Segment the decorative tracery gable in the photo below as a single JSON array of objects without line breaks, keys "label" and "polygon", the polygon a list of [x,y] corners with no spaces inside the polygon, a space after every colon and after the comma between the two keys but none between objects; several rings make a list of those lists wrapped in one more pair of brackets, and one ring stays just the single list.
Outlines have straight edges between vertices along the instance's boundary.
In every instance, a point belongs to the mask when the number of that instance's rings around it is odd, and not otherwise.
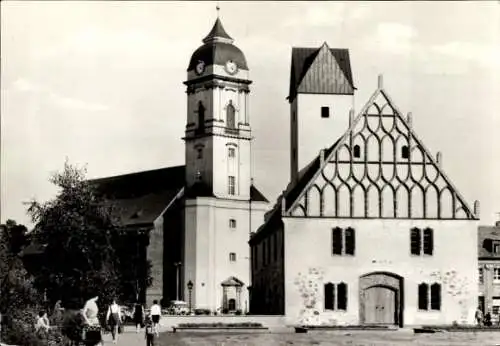
[{"label": "decorative tracery gable", "polygon": [[355,120],[351,119],[351,127],[328,156],[321,158],[322,163],[319,170],[290,208],[290,215],[295,216],[316,216],[348,218],[457,219],[475,219],[474,214],[441,169],[441,156],[438,152],[436,161],[430,154],[416,136],[412,128],[410,113],[405,120],[393,105],[385,91],[379,88]]}]

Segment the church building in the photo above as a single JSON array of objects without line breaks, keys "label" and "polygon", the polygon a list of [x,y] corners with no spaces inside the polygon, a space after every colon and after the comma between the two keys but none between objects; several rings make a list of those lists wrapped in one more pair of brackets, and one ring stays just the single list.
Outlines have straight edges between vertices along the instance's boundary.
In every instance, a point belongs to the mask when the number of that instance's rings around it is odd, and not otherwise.
[{"label": "church building", "polygon": [[252,264],[251,312],[257,314],[284,314],[289,325],[407,325],[473,323],[478,301],[478,264],[477,231],[479,216],[479,202],[472,210],[444,171],[442,153],[433,155],[414,130],[412,114],[402,115],[384,87],[380,75],[377,88],[361,110],[355,113],[353,104],[355,91],[348,49],[330,49],[326,43],[319,48],[292,48],[289,102],[290,106],[291,142],[290,153],[291,171],[289,184],[250,241]]},{"label": "church building", "polygon": [[184,300],[193,308],[222,312],[245,312],[249,310],[250,256],[248,242],[251,232],[256,230],[264,221],[264,214],[268,209],[268,201],[252,182],[252,143],[251,120],[249,111],[250,89],[249,69],[244,55],[224,29],[218,17],[213,28],[203,40],[203,44],[194,51],[188,64],[186,85],[187,105],[185,136],[185,165],[93,180],[99,191],[113,203],[123,226],[137,232],[141,231],[149,235],[145,250],[145,254],[152,264],[152,285],[146,289],[143,282],[140,296],[150,305],[153,300],[163,300],[165,306],[172,300]]}]

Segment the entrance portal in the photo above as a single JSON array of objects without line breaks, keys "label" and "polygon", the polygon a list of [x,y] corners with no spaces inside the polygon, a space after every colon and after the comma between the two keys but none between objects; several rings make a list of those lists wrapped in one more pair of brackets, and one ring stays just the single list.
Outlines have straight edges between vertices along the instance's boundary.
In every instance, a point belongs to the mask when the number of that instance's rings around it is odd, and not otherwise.
[{"label": "entrance portal", "polygon": [[396,274],[383,272],[373,272],[360,277],[359,287],[360,291],[360,323],[365,324],[390,325],[396,325],[403,326],[403,279]]}]

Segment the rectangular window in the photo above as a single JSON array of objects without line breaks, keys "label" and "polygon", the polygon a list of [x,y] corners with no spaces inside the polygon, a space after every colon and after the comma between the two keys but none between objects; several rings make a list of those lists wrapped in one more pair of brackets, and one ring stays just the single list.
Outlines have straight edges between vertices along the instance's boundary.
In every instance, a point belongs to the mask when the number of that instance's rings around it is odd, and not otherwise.
[{"label": "rectangular window", "polygon": [[427,255],[432,255],[433,253],[433,229],[429,228],[425,228],[423,234],[423,253]]},{"label": "rectangular window", "polygon": [[428,285],[425,283],[420,283],[418,287],[418,309],[421,310],[427,310],[428,308]]},{"label": "rectangular window", "polygon": [[235,227],[236,229],[236,220],[234,219],[230,219],[229,222],[229,227],[234,229]]},{"label": "rectangular window", "polygon": [[355,255],[355,230],[351,228],[343,229],[337,227],[332,230],[332,255]]},{"label": "rectangular window", "polygon": [[410,230],[410,236],[411,254],[414,255],[420,255],[421,241],[420,229],[416,228],[414,228]]},{"label": "rectangular window", "polygon": [[441,310],[441,285],[437,283],[435,283],[431,285],[430,290],[430,295],[431,307],[430,305],[431,310],[437,310],[437,311]]},{"label": "rectangular window", "polygon": [[338,284],[334,284],[330,282],[324,285],[324,310],[341,310],[346,311],[348,303],[348,293],[347,284],[342,282]]},{"label": "rectangular window", "polygon": [[483,268],[479,268],[479,274],[478,272],[479,283],[482,284],[484,283],[484,273]]},{"label": "rectangular window", "polygon": [[230,253],[229,255],[229,259],[231,262],[235,262],[236,260],[236,253]]},{"label": "rectangular window", "polygon": [[329,118],[329,107],[324,106],[322,107],[321,108],[321,117],[324,118]]},{"label": "rectangular window", "polygon": [[228,157],[233,158],[235,157],[235,149],[233,148],[228,148]]},{"label": "rectangular window", "polygon": [[343,283],[339,283],[337,286],[337,309],[340,310],[347,310],[347,284]]},{"label": "rectangular window", "polygon": [[422,283],[418,285],[418,310],[434,310],[436,311],[441,310],[441,285],[437,283],[433,283],[430,287],[427,283]]},{"label": "rectangular window", "polygon": [[231,195],[235,195],[235,177],[233,176],[229,176],[228,179],[228,194]]},{"label": "rectangular window", "polygon": [[484,296],[478,296],[478,303],[480,311],[484,313],[483,314],[485,313],[485,301]]},{"label": "rectangular window", "polygon": [[324,285],[324,309],[327,310],[334,310],[335,289],[335,285],[331,283],[328,283]]},{"label": "rectangular window", "polygon": [[499,281],[500,283],[500,269],[499,267],[495,267],[493,271],[493,280],[498,283]]}]

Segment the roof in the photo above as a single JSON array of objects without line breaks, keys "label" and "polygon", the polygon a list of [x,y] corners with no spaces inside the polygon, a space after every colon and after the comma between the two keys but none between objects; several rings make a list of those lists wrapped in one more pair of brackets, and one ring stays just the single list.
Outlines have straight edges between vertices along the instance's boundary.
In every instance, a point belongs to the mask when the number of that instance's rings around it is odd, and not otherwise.
[{"label": "roof", "polygon": [[217,19],[208,35],[203,40],[204,44],[197,49],[192,55],[188,67],[187,71],[193,70],[195,68],[199,61],[203,61],[207,67],[216,64],[219,65],[225,65],[228,60],[235,62],[238,68],[248,70],[248,67],[246,59],[243,53],[239,48],[232,44],[234,40],[226,32],[219,18]]},{"label": "roof", "polygon": [[499,225],[495,226],[478,226],[478,257],[481,259],[500,259],[500,253],[494,253],[492,245],[493,241],[500,241],[500,226]]},{"label": "roof", "polygon": [[181,190],[184,186],[185,178],[185,165],[165,168],[122,175],[91,180],[90,181],[96,188],[97,193],[102,194],[106,200],[110,201],[113,207],[113,211],[118,219],[121,226],[128,226],[152,223],[162,212],[171,201]]},{"label": "roof", "polygon": [[231,40],[233,39],[228,35],[223,26],[219,18],[217,18],[211,30],[207,36],[203,39],[203,43],[206,43],[215,39],[220,38]]},{"label": "roof", "polygon": [[[289,95],[289,100],[292,101],[298,93],[313,93],[336,94],[352,94],[355,89],[352,74],[348,49],[330,49],[325,43],[319,48],[314,48],[292,47],[291,73]],[[317,69],[316,73],[311,73],[309,80],[302,85],[302,89],[300,90],[301,85],[309,71],[314,68],[313,63],[315,63]],[[328,52],[331,54],[319,54]]]}]

